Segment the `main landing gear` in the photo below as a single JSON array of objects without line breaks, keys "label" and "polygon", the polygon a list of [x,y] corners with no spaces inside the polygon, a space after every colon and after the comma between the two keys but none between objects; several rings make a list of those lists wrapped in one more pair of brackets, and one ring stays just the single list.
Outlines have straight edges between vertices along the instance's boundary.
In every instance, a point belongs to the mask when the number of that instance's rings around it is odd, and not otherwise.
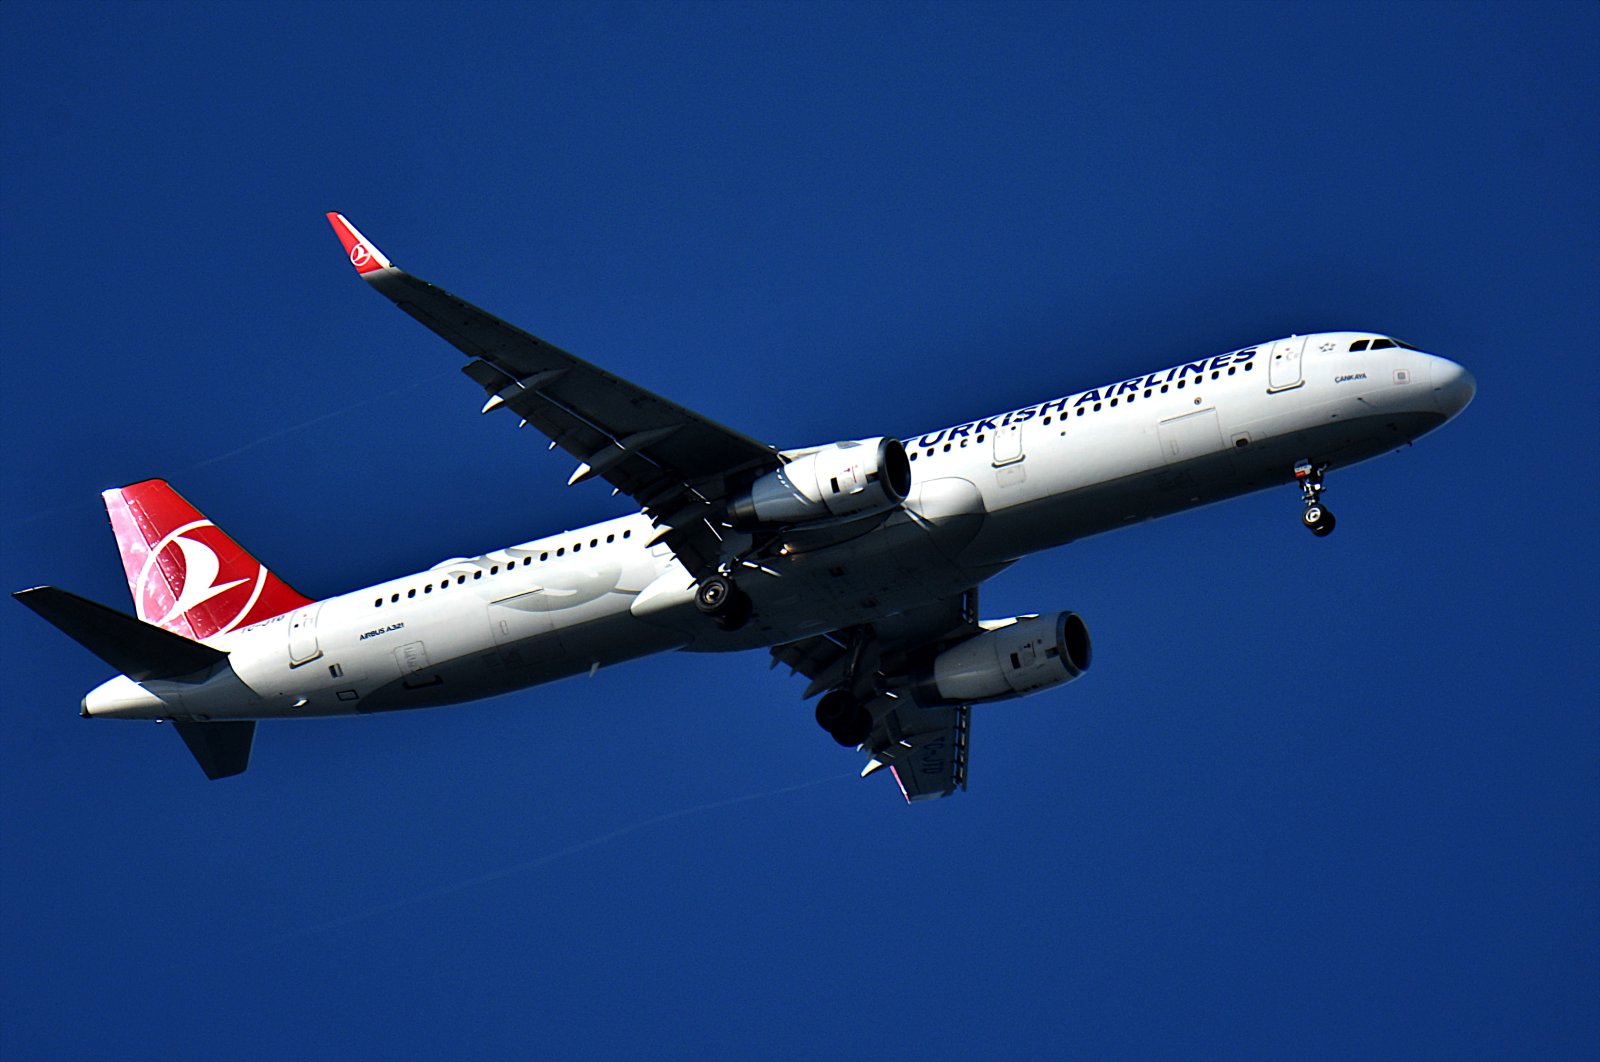
[{"label": "main landing gear", "polygon": [[748,595],[737,587],[731,578],[723,575],[712,575],[700,583],[695,594],[695,605],[702,614],[712,617],[721,629],[727,631],[739,630],[751,617],[752,603]]},{"label": "main landing gear", "polygon": [[849,629],[848,651],[840,681],[840,686],[820,698],[815,713],[818,724],[842,746],[852,748],[864,744],[872,734],[874,722],[871,712],[852,691],[857,689],[857,679],[874,633],[869,625]]},{"label": "main landing gear", "polygon": [[816,720],[841,746],[853,748],[866,742],[872,731],[873,720],[870,712],[845,690],[834,690],[821,697],[816,708]]},{"label": "main landing gear", "polygon": [[1320,496],[1325,489],[1323,479],[1327,465],[1314,465],[1308,460],[1302,460],[1295,465],[1294,471],[1296,479],[1301,488],[1304,507],[1301,518],[1303,525],[1318,537],[1325,537],[1333,531],[1336,523],[1333,513],[1321,503]]}]

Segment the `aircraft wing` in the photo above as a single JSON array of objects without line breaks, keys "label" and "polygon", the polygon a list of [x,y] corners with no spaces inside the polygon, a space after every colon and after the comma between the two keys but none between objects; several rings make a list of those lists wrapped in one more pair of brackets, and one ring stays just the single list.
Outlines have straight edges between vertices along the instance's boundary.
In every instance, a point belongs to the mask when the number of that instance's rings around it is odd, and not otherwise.
[{"label": "aircraft wing", "polygon": [[715,567],[720,557],[721,529],[727,498],[759,474],[780,466],[776,450],[588,363],[395,266],[337,212],[327,215],[359,274],[378,291],[472,359],[462,369],[489,395],[483,412],[505,407],[581,462],[569,483],[600,477],[634,499],[666,531],[662,537],[692,574],[700,575]]},{"label": "aircraft wing", "polygon": [[870,630],[835,631],[772,647],[773,666],[784,664],[811,680],[803,694],[807,699],[828,689],[849,688],[873,715],[873,729],[861,749],[869,756],[862,777],[888,766],[908,802],[940,798],[966,788],[970,723],[970,705],[924,708],[905,693],[909,665],[919,654],[930,653],[977,630],[977,592],[975,588],[959,596],[882,620]]}]

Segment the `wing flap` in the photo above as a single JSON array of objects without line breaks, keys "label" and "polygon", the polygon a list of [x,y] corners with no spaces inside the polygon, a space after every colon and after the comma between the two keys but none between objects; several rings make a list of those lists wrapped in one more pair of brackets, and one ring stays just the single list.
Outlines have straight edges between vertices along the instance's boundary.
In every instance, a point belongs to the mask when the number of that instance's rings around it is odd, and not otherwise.
[{"label": "wing flap", "polygon": [[927,709],[902,701],[881,718],[867,747],[873,749],[872,761],[889,767],[907,801],[914,802],[941,798],[966,789],[970,732],[970,707],[962,706]]}]

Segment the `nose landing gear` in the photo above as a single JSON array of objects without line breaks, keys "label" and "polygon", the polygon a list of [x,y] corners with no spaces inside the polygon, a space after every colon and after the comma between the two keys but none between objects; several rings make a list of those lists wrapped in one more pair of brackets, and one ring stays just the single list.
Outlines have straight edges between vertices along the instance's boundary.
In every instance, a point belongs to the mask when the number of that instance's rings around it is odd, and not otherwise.
[{"label": "nose landing gear", "polygon": [[1333,513],[1321,503],[1320,496],[1325,489],[1323,479],[1327,465],[1314,465],[1308,460],[1302,460],[1295,465],[1294,474],[1301,488],[1304,507],[1301,518],[1303,524],[1317,537],[1325,537],[1333,531],[1336,522]]}]

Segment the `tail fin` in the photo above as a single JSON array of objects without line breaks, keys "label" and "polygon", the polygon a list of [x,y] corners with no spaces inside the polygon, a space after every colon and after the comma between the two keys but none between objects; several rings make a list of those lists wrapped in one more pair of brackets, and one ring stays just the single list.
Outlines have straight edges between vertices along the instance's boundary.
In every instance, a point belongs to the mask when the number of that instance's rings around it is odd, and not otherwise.
[{"label": "tail fin", "polygon": [[204,640],[271,618],[312,603],[275,576],[162,480],[151,479],[102,493],[139,619],[194,640]]}]

